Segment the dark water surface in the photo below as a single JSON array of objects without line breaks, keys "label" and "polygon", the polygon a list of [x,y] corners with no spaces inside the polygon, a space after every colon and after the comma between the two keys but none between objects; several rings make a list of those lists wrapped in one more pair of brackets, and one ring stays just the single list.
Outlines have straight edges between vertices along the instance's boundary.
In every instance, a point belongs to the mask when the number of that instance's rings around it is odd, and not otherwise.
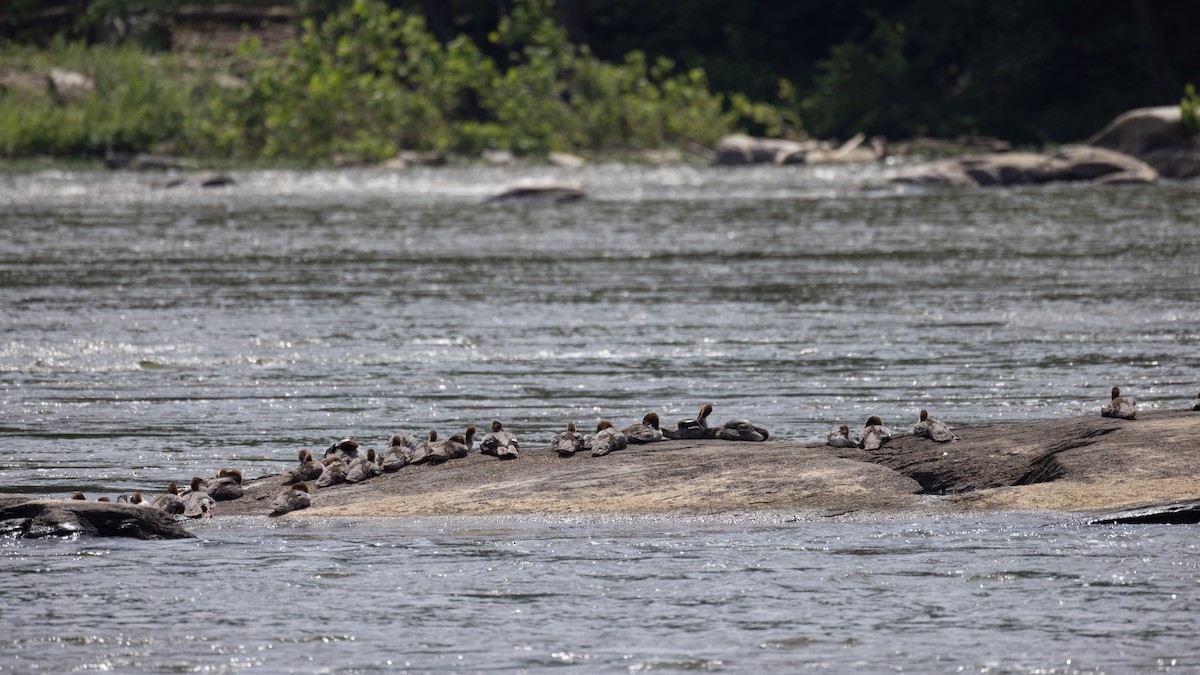
[{"label": "dark water surface", "polygon": [[[921,406],[954,425],[1093,414],[1116,383],[1147,409],[1183,407],[1200,389],[1200,183],[927,192],[892,188],[890,167],[726,170],[608,165],[577,170],[455,168],[425,171],[245,172],[231,188],[165,190],[141,175],[43,172],[0,177],[0,491],[43,494],[160,491],[165,483],[235,465],[251,476],[279,471],[304,447],[321,448],[346,435],[380,446],[393,431],[449,433],[499,417],[533,449],[567,422],[634,421],[650,409],[676,420],[711,400],[717,421],[747,416],[784,440],[817,441],[829,427],[879,414],[899,430],[910,426]],[[721,669],[934,670],[1072,672],[1200,669],[1195,641],[1180,632],[1198,597],[1193,528],[1095,530],[1003,518],[986,522],[813,524],[476,521],[283,525],[238,520],[201,526],[201,542],[6,542],[1,572],[0,668],[177,670],[262,666],[274,670],[400,669]],[[574,204],[481,204],[485,197],[516,181],[547,178],[581,182],[590,199]]]}]

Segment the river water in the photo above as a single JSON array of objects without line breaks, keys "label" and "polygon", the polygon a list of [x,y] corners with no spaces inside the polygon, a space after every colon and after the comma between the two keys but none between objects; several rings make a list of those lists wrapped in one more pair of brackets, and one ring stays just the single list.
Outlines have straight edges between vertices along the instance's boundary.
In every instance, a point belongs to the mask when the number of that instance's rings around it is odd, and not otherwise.
[{"label": "river water", "polygon": [[[55,495],[160,491],[165,483],[235,465],[252,477],[281,470],[301,447],[321,448],[346,435],[380,445],[393,431],[448,433],[498,417],[532,449],[567,422],[634,421],[651,409],[674,421],[713,401],[717,421],[746,416],[780,438],[814,443],[840,421],[856,425],[873,413],[903,430],[922,407],[953,425],[1093,414],[1116,383],[1145,409],[1182,407],[1196,397],[1200,353],[1200,184],[1065,186],[930,192],[888,185],[893,166],[719,169],[606,165],[579,170],[528,168],[235,172],[236,186],[211,190],[157,187],[157,177],[123,173],[41,172],[0,176],[0,491]],[[1200,671],[1200,650],[1186,627],[1200,600],[1194,528],[1091,528],[1063,515],[1014,515],[975,520],[832,522],[777,515],[754,519],[612,519],[510,518],[280,524],[229,518],[195,526],[198,542],[4,541],[0,561],[0,670],[401,670],[759,670],[1037,672]],[[578,203],[482,203],[508,184],[547,179],[579,182],[590,198]]]}]

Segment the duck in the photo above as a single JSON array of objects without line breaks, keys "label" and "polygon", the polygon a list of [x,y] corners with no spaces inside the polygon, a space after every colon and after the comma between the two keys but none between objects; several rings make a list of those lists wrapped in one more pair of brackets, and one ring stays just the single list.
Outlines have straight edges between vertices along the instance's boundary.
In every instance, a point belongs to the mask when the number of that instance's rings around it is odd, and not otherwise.
[{"label": "duck", "polygon": [[857,447],[857,441],[851,437],[849,426],[843,423],[841,426],[828,432],[827,439],[827,444],[833,447]]},{"label": "duck", "polygon": [[389,440],[389,449],[395,447],[405,447],[411,449],[415,448],[421,443],[413,435],[406,433],[394,433]]},{"label": "duck", "polygon": [[592,456],[603,456],[615,451],[624,450],[628,445],[628,440],[622,431],[615,428],[609,420],[603,419],[598,421],[595,434],[592,438],[591,443]]},{"label": "duck", "polygon": [[301,449],[298,454],[299,465],[295,467],[284,475],[283,485],[290,485],[298,483],[302,481],[314,481],[318,479],[324,470],[324,466],[321,462],[316,462],[311,452],[307,449]]},{"label": "duck", "polygon": [[1104,417],[1127,419],[1131,420],[1136,418],[1137,407],[1135,401],[1130,398],[1121,396],[1120,389],[1118,386],[1113,386],[1111,390],[1111,400],[1101,408],[1101,416]]},{"label": "duck", "polygon": [[929,417],[928,412],[922,408],[919,413],[919,419],[913,430],[913,434],[919,437],[923,437],[928,438],[937,442],[946,442],[956,440],[960,440],[958,436],[952,433],[949,427],[944,423]]},{"label": "duck", "polygon": [[70,498],[70,500],[86,500],[86,496],[81,492],[75,492]]},{"label": "duck", "polygon": [[764,428],[755,425],[745,419],[735,418],[718,427],[714,433],[714,438],[731,441],[743,441],[760,442],[768,440],[769,432]]},{"label": "duck", "polygon": [[584,448],[584,437],[577,433],[577,428],[575,422],[569,422],[566,427],[566,431],[555,434],[551,441],[551,449],[555,451],[560,457],[570,457]]},{"label": "duck", "polygon": [[445,440],[434,443],[429,453],[429,462],[434,463],[440,463],[454,459],[461,459],[469,455],[477,429],[475,426],[468,426],[465,434],[456,434]]},{"label": "duck", "polygon": [[515,435],[504,429],[502,423],[498,420],[494,420],[491,424],[490,431],[480,440],[480,453],[494,456],[500,459],[516,459],[519,455],[519,445]]},{"label": "duck", "polygon": [[330,446],[325,453],[325,457],[335,456],[339,457],[348,463],[358,456],[360,444],[356,440],[349,438],[345,438]]},{"label": "duck", "polygon": [[646,444],[665,440],[664,434],[660,427],[660,418],[655,412],[649,412],[643,417],[642,422],[630,425],[620,430],[630,444]]},{"label": "duck", "polygon": [[183,515],[185,508],[185,504],[183,500],[179,495],[179,490],[177,484],[173,481],[168,484],[166,493],[155,496],[151,502],[151,506],[159,509],[169,515]]},{"label": "duck", "polygon": [[244,493],[242,485],[242,474],[239,470],[221,468],[216,477],[205,482],[205,490],[215,501],[226,501],[240,498]]},{"label": "duck", "polygon": [[205,490],[205,482],[203,478],[192,477],[188,491],[182,496],[184,507],[183,516],[190,518],[212,517],[215,501]]},{"label": "duck", "polygon": [[857,440],[857,447],[866,450],[875,450],[880,448],[884,444],[892,441],[892,433],[890,429],[884,425],[881,418],[873,415],[868,418],[863,429]]},{"label": "duck", "polygon": [[1198,394],[1196,399],[1191,409],[1193,411],[1200,411],[1200,394]]},{"label": "duck", "polygon": [[310,488],[306,481],[301,481],[276,495],[272,505],[272,510],[269,517],[277,517],[293,511],[307,508],[311,505]]},{"label": "duck", "polygon": [[346,476],[349,470],[349,464],[337,455],[326,457],[324,461],[324,469],[316,484],[318,488],[322,488],[340,484],[345,482]]},{"label": "duck", "polygon": [[705,403],[701,407],[695,419],[680,420],[674,427],[666,427],[662,429],[664,436],[670,439],[710,439],[715,437],[715,430],[708,427],[706,419],[713,412],[713,404]]},{"label": "duck", "polygon": [[413,458],[414,449],[403,443],[391,444],[388,449],[384,452],[380,465],[383,472],[395,472],[411,463]]},{"label": "duck", "polygon": [[429,455],[437,440],[438,435],[435,429],[428,432],[428,440],[417,445],[413,450],[410,461],[411,464],[421,464],[426,463],[429,459]]},{"label": "duck", "polygon": [[130,498],[129,503],[133,505],[151,508],[151,502],[145,498],[141,492],[134,492]]},{"label": "duck", "polygon": [[376,454],[374,448],[369,448],[365,455],[360,455],[350,463],[345,478],[345,482],[350,483],[358,483],[364,481],[377,475],[381,472],[376,462]]}]

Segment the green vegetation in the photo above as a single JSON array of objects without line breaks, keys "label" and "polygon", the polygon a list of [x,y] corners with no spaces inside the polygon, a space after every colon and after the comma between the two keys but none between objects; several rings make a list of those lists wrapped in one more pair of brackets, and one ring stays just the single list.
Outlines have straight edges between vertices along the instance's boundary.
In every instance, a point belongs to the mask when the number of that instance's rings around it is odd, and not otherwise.
[{"label": "green vegetation", "polygon": [[[11,0],[0,15],[0,157],[95,157],[109,150],[175,149],[218,161],[378,159],[401,149],[437,150],[470,155],[489,148],[536,156],[554,150],[598,153],[709,144],[724,133],[845,139],[858,132],[898,139],[986,134],[1029,147],[1081,140],[1126,109],[1176,103],[1184,83],[1200,74],[1200,51],[1193,48],[1200,22],[1195,3],[1148,0],[1010,0],[997,4],[962,0],[847,0],[840,2],[738,3],[721,0],[503,0]],[[24,81],[53,67],[75,70],[93,78],[96,91],[90,96],[59,96]],[[249,41],[234,54],[228,37],[247,24]],[[257,19],[280,9],[284,18]],[[222,40],[208,43],[215,26]]]},{"label": "green vegetation", "polygon": [[1200,134],[1200,95],[1198,95],[1194,85],[1190,83],[1185,86],[1185,93],[1183,98],[1180,103],[1182,123],[1185,129],[1189,130],[1192,134]]},{"label": "green vegetation", "polygon": [[[781,107],[712,92],[703,69],[678,70],[668,58],[648,59],[634,50],[619,64],[602,62],[585,47],[573,45],[551,17],[549,3],[533,0],[518,3],[489,36],[489,43],[506,51],[503,67],[463,35],[442,45],[426,28],[423,16],[391,9],[376,0],[360,0],[322,20],[304,19],[297,36],[279,54],[267,54],[256,40],[245,41],[234,62],[250,64],[242,87],[217,87],[212,72],[189,72],[179,56],[149,55],[134,47],[93,47],[57,42],[44,52],[8,47],[4,61],[24,67],[52,66],[77,70],[96,79],[96,92],[77,101],[58,101],[52,94],[0,96],[0,151],[7,157],[96,155],[109,150],[141,150],[169,144],[172,148],[209,158],[379,161],[403,149],[436,150],[473,156],[486,149],[508,150],[518,155],[543,155],[551,151],[599,152],[658,148],[693,143],[708,146],[743,123],[760,126],[779,136],[800,134],[799,118]],[[787,83],[781,84],[785,104],[795,102]]]}]

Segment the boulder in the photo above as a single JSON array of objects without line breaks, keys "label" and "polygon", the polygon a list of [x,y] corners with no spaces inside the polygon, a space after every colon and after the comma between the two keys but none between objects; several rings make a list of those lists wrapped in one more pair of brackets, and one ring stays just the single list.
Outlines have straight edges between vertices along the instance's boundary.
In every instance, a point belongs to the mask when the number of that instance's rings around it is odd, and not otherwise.
[{"label": "boulder", "polygon": [[734,166],[777,162],[777,158],[806,149],[806,145],[789,140],[752,137],[741,133],[720,138],[715,148],[714,164],[720,166]]},{"label": "boulder", "polygon": [[51,69],[48,76],[51,90],[56,98],[62,101],[75,101],[80,100],[94,93],[97,87],[94,80],[78,72],[55,68]]},{"label": "boulder", "polygon": [[0,534],[16,534],[31,538],[82,535],[113,537],[134,537],[142,539],[170,539],[189,538],[194,536],[163,511],[152,507],[113,502],[11,498],[0,498]]},{"label": "boulder", "polygon": [[551,165],[567,168],[580,168],[586,165],[586,160],[574,154],[562,152],[550,152],[547,156],[547,160]]},{"label": "boulder", "polygon": [[1200,138],[1183,127],[1180,106],[1163,106],[1131,110],[1117,117],[1088,141],[1088,145],[1115,151],[1138,158],[1167,178],[1186,178],[1200,176]]},{"label": "boulder", "polygon": [[1051,155],[1018,152],[981,155],[942,160],[920,165],[894,179],[898,183],[927,186],[970,187],[1006,186],[1064,181],[1088,181],[1106,183],[1153,183],[1159,175],[1152,167],[1134,157],[1101,148],[1082,146],[1065,146]]}]

